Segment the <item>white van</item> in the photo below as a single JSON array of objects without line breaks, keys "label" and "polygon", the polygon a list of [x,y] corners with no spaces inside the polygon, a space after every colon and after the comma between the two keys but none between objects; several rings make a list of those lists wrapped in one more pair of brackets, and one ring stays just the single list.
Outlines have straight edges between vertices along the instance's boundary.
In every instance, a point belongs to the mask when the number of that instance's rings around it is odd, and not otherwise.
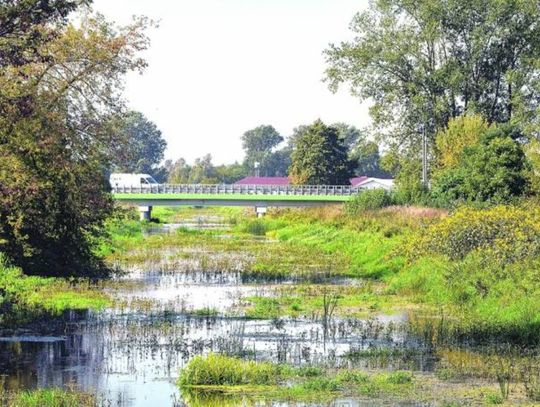
[{"label": "white van", "polygon": [[118,173],[112,173],[109,180],[112,188],[133,187],[138,188],[143,187],[149,187],[153,185],[158,185],[157,181],[153,177],[148,174],[140,174]]}]

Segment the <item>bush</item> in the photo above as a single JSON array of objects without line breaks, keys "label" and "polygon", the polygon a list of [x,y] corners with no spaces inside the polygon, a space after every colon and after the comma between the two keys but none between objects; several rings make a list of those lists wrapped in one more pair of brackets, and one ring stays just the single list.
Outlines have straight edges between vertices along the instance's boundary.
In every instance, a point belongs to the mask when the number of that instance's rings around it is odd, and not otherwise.
[{"label": "bush", "polygon": [[494,260],[502,264],[508,264],[526,257],[540,256],[540,209],[537,205],[519,206],[504,206],[500,205],[487,209],[477,209],[469,207],[460,208],[450,215],[429,227],[422,234],[413,244],[413,251],[415,256],[423,254],[442,254],[453,260],[460,260],[472,252],[480,252],[483,258]]},{"label": "bush", "polygon": [[446,205],[452,205],[455,201],[475,202],[506,203],[511,202],[526,192],[527,188],[525,157],[521,144],[508,135],[509,129],[500,128],[488,131],[482,136],[481,143],[464,149],[460,160],[456,166],[442,171],[435,177],[432,195],[436,202],[446,202]]},{"label": "bush", "polygon": [[399,385],[409,383],[412,381],[412,374],[411,372],[399,371],[398,371],[390,373],[386,378],[386,381],[391,384]]},{"label": "bush", "polygon": [[267,227],[264,221],[257,219],[255,220],[249,221],[248,223],[244,224],[242,228],[244,233],[245,232],[254,235],[259,236],[263,236],[265,235],[267,231]]},{"label": "bush", "polygon": [[265,362],[245,361],[241,359],[217,354],[210,354],[207,356],[197,356],[191,359],[184,369],[180,372],[179,383],[182,386],[226,385],[230,386],[241,385],[268,385],[277,383],[279,375],[279,367],[270,363]]},{"label": "bush", "polygon": [[393,201],[392,195],[387,191],[383,189],[372,189],[370,190],[364,190],[359,192],[353,199],[346,203],[346,212],[350,215],[355,215],[364,211],[380,209],[392,205]]}]

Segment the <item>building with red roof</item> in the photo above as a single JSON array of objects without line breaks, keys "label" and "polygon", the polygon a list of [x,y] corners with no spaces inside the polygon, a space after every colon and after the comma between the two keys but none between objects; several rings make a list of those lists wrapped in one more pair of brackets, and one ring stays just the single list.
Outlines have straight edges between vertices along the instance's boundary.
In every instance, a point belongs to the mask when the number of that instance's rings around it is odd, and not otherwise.
[{"label": "building with red roof", "polygon": [[[393,188],[393,179],[383,179],[364,176],[350,178],[350,186],[362,189],[371,189],[380,188],[389,190]],[[255,185],[278,186],[290,185],[291,183],[289,177],[264,177],[248,176],[236,182],[235,185]]]}]

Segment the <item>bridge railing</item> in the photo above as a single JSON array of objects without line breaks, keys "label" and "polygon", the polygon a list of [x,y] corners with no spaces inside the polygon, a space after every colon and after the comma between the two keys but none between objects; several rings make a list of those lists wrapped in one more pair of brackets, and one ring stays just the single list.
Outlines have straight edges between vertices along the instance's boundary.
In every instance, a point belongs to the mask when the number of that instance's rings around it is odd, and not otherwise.
[{"label": "bridge railing", "polygon": [[245,194],[268,195],[297,195],[301,196],[308,195],[327,195],[348,196],[356,194],[359,189],[351,186],[337,185],[246,185],[212,184],[159,184],[157,185],[143,185],[139,187],[125,186],[119,186],[111,188],[113,193],[146,194]]}]

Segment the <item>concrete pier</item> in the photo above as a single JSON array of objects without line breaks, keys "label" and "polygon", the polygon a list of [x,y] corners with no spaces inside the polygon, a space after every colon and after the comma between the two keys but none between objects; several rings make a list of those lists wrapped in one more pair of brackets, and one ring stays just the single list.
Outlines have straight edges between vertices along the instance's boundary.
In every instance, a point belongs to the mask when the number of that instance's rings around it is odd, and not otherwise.
[{"label": "concrete pier", "polygon": [[151,216],[152,206],[140,206],[138,207],[140,215],[140,220],[143,221],[149,221],[151,220]]}]

